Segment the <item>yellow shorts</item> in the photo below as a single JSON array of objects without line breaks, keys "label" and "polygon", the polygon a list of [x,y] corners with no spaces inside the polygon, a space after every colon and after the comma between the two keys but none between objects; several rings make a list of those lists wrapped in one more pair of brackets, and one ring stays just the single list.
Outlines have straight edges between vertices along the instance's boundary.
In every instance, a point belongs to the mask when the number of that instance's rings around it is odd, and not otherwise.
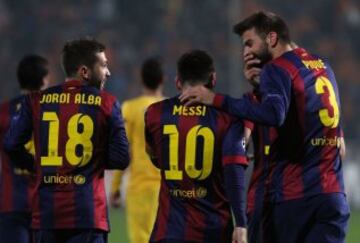
[{"label": "yellow shorts", "polygon": [[158,198],[159,190],[150,189],[141,193],[133,193],[128,191],[126,199],[126,214],[128,234],[131,243],[148,243],[151,235],[157,212],[158,206]]}]

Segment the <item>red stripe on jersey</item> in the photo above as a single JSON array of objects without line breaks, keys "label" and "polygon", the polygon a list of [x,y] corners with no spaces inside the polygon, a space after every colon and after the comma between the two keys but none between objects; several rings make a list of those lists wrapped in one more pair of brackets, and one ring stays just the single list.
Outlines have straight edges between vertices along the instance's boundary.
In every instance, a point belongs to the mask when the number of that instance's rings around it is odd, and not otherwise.
[{"label": "red stripe on jersey", "polygon": [[[60,184],[53,186],[57,188],[53,194],[54,205],[54,209],[53,213],[54,217],[54,228],[76,228],[75,221],[75,200],[74,185],[72,183],[65,185]],[[72,174],[74,167],[67,161],[65,145],[69,139],[68,130],[68,123],[71,117],[78,112],[80,106],[71,102],[68,104],[60,104],[57,112],[59,120],[59,137],[57,138],[59,142],[58,145],[58,152],[59,156],[62,156],[63,160],[62,166],[57,167],[57,172],[61,175],[65,175]],[[74,99],[75,94],[79,92],[79,89],[66,89],[66,85],[62,86],[63,90],[60,92],[69,92],[71,97],[70,100]]]},{"label": "red stripe on jersey", "polygon": [[244,120],[243,123],[245,128],[247,128],[251,130],[252,132],[254,129],[255,124],[251,121],[249,120],[248,120]]},{"label": "red stripe on jersey", "polygon": [[[335,163],[334,159],[338,156],[335,154],[340,152],[339,151],[337,147],[331,145],[327,145],[322,148],[321,155],[321,159],[319,165],[320,170],[321,174],[321,185],[324,193],[338,192],[342,191],[341,187],[338,180],[337,175],[334,170],[334,163]],[[333,129],[330,129],[326,128],[323,130],[327,130],[327,136],[333,138],[337,137],[337,128]]]},{"label": "red stripe on jersey", "polygon": [[[98,170],[93,176],[92,174],[93,202],[94,202],[93,211],[95,227],[98,229],[109,230],[109,227],[107,217],[107,204],[105,199],[106,195],[104,184],[104,175],[103,171]],[[111,96],[107,96],[106,93],[102,92],[101,95],[105,114],[105,116],[99,111],[97,114],[97,123],[99,127],[104,127],[99,124],[106,124],[106,117],[112,116],[111,115],[114,103],[116,102],[115,98]],[[105,136],[104,139],[100,139],[96,142],[105,142]],[[94,162],[102,163],[103,161],[93,159]],[[97,164],[93,164],[92,167],[101,167]],[[103,136],[100,133],[99,136]]]},{"label": "red stripe on jersey", "polygon": [[[298,68],[291,62],[283,57],[280,57],[273,62],[278,65],[289,73],[292,81],[292,89],[294,92],[295,104],[296,102],[297,118],[301,129],[300,133],[301,139],[302,142],[304,140],[305,128],[305,112],[306,106],[304,81],[299,72]],[[283,196],[285,200],[302,197],[304,192],[303,178],[302,175],[303,170],[302,166],[296,163],[292,163],[288,161],[286,167],[283,172],[283,183],[282,181],[283,189]]]},{"label": "red stripe on jersey", "polygon": [[[320,171],[321,179],[322,192],[327,193],[343,191],[342,190],[338,180],[337,175],[334,170],[335,159],[339,156],[336,154],[339,153],[338,144],[336,146],[332,145],[326,145],[322,147],[321,152],[321,157],[319,163],[319,167]],[[343,136],[343,132],[341,128],[339,133],[338,127],[334,128],[323,126],[323,134],[328,138],[334,138],[338,139]],[[328,96],[322,94],[321,99],[322,104],[326,107],[329,112],[329,116],[332,117],[334,116],[334,110],[332,104],[330,104],[330,100]],[[327,74],[323,68],[318,70],[314,70],[313,72],[316,77],[324,76],[329,79]],[[338,143],[338,141],[335,142]]]},{"label": "red stripe on jersey", "polygon": [[[158,240],[162,239],[166,237],[167,227],[168,226],[167,221],[169,217],[170,211],[170,202],[169,191],[164,178],[164,176],[162,173],[161,181],[159,197],[159,210],[158,210],[155,224],[154,231],[152,235],[154,236],[154,240]],[[156,151],[153,153],[160,157],[157,158],[159,164],[162,165],[163,163],[163,158],[161,157],[162,153],[161,138],[163,136],[162,131],[162,126],[161,122],[163,107],[163,102],[157,103],[150,106],[147,111],[146,116],[147,114],[146,121],[146,125],[152,135],[154,141],[153,141],[156,146]]]},{"label": "red stripe on jersey", "polygon": [[289,200],[303,197],[304,195],[303,196],[304,191],[303,190],[304,188],[302,179],[303,179],[302,175],[303,171],[303,169],[301,165],[288,162],[283,172],[283,180],[282,184],[283,190],[283,194],[284,200]]},{"label": "red stripe on jersey", "polygon": [[8,212],[13,210],[13,178],[11,175],[13,174],[9,158],[3,150],[3,145],[4,137],[8,129],[10,121],[10,102],[5,102],[7,103],[2,104],[0,108],[1,129],[0,140],[0,153],[1,159],[0,157],[1,175],[0,179],[2,187],[1,189],[0,208],[0,212]]},{"label": "red stripe on jersey", "polygon": [[235,156],[224,156],[222,160],[222,162],[224,166],[230,164],[237,164],[248,165],[248,161],[246,157],[247,156],[242,156],[239,155]]},{"label": "red stripe on jersey", "polygon": [[213,106],[219,108],[221,108],[223,104],[225,96],[224,98],[224,96],[220,94],[216,94],[213,101]]}]

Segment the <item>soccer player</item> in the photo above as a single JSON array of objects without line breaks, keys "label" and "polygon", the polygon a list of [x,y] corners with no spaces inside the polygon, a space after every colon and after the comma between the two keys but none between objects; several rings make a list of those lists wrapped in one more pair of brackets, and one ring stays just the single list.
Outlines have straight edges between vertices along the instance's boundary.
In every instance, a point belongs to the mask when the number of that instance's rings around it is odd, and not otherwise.
[{"label": "soccer player", "polygon": [[[276,141],[277,135],[276,128],[262,125],[254,123],[248,120],[244,120],[245,132],[245,137],[250,137],[251,134],[254,153],[254,165],[249,185],[247,197],[247,210],[246,210],[248,225],[248,240],[252,243],[259,243],[263,242],[262,238],[263,234],[263,230],[262,219],[265,212],[266,205],[269,201],[268,195],[269,193],[269,186],[266,179],[270,172],[272,157],[275,151],[271,145]],[[252,93],[247,94],[255,102],[260,102],[261,100],[257,87],[255,87]]]},{"label": "soccer player", "polygon": [[[245,153],[245,140],[243,136],[243,123],[220,111],[209,106],[199,105],[186,107],[180,103],[178,96],[150,105],[145,116],[145,133],[148,151],[151,157],[153,164],[161,170],[161,181],[158,211],[150,242],[232,242],[246,242],[244,189],[244,171],[247,164]],[[206,52],[199,50],[194,50],[182,55],[178,61],[177,66],[178,77],[176,82],[178,89],[182,92],[193,85],[200,84],[210,89],[215,85],[215,73],[212,59]],[[231,213],[232,208],[236,224],[234,231]]]},{"label": "soccer player", "polygon": [[[74,242],[102,243],[107,241],[107,232],[109,228],[106,197],[104,183],[104,169],[125,169],[129,162],[128,145],[119,104],[115,97],[102,90],[110,74],[105,53],[105,46],[93,39],[81,39],[66,43],[62,52],[62,64],[67,78],[63,84],[49,88],[40,93],[31,94],[25,98],[19,113],[12,121],[4,146],[10,156],[16,161],[34,164],[36,176],[35,193],[32,199],[32,225],[35,243]],[[24,144],[34,134],[35,158],[28,154],[23,148]]]},{"label": "soccer player", "polygon": [[[143,62],[141,70],[142,86],[143,86],[142,95],[127,101],[123,102],[122,111],[127,135],[130,145],[131,162],[129,168],[129,177],[126,190],[126,214],[128,234],[131,242],[136,243],[148,243],[155,219],[158,206],[158,196],[160,185],[160,171],[152,165],[145,150],[144,125],[144,113],[149,105],[163,99],[162,91],[164,76],[161,62],[159,58],[149,58]],[[118,206],[120,194],[119,189],[121,178],[121,171],[115,171],[113,177],[111,194],[111,202],[113,206]]]},{"label": "soccer player", "polygon": [[[14,117],[21,107],[21,101],[25,94],[40,90],[47,82],[49,69],[47,60],[41,56],[35,55],[26,55],[19,63],[17,69],[17,76],[21,91],[21,95],[4,103],[0,104],[0,242],[25,243],[29,243],[31,238],[30,232],[31,214],[30,206],[31,198],[31,180],[30,171],[15,167],[7,155],[3,150],[3,143],[5,134],[9,127],[12,117]],[[31,149],[31,143],[29,143],[28,149]]]},{"label": "soccer player", "polygon": [[340,104],[336,80],[330,65],[323,59],[301,48],[292,47],[288,28],[285,22],[277,15],[270,13],[259,12],[250,16],[236,25],[233,30],[242,37],[244,46],[244,54],[252,54],[245,60],[246,64],[252,61],[258,64],[265,64],[261,70],[260,81],[261,103],[255,103],[248,97],[237,99],[215,93],[198,86],[179,97],[188,104],[199,102],[212,105],[239,117],[249,119],[260,124],[276,126],[278,136],[272,147],[276,152],[271,171],[266,181],[270,187],[269,195],[271,203],[267,205],[267,211],[265,219],[264,240],[268,242],[344,242],[347,223],[349,216],[349,208],[345,197],[342,167],[340,152],[341,137]]}]

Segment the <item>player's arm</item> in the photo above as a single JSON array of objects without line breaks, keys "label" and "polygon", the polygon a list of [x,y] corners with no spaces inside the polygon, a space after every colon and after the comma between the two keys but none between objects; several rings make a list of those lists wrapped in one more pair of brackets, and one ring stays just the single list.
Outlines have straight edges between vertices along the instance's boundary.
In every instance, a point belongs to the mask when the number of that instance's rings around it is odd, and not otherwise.
[{"label": "player's arm", "polygon": [[223,151],[222,159],[226,193],[232,209],[236,225],[233,236],[240,240],[237,242],[245,242],[246,238],[246,230],[245,197],[245,170],[248,164],[246,156],[245,147],[244,128],[242,122],[239,121],[232,123],[223,141],[222,149]]},{"label": "player's arm", "polygon": [[246,95],[241,98],[233,98],[226,95],[216,94],[212,91],[202,86],[191,87],[182,93],[179,99],[188,105],[200,102],[201,103],[214,106],[240,118],[247,119],[260,124],[271,126],[281,126],[285,120],[286,114],[289,107],[291,95],[291,80],[287,72],[280,68],[272,64],[264,66],[261,76],[260,89],[262,98],[261,103],[255,103]]},{"label": "player's arm", "polygon": [[110,202],[111,206],[117,208],[121,206],[120,197],[121,199],[120,186],[123,172],[120,170],[114,170],[112,174],[111,188],[110,191]]},{"label": "player's arm", "polygon": [[158,162],[158,160],[155,154],[155,150],[154,146],[155,142],[151,132],[150,131],[149,123],[150,125],[149,113],[149,109],[151,109],[151,105],[146,112],[145,115],[145,137],[146,151],[149,156],[150,159],[154,166],[155,166],[158,168],[160,168]]},{"label": "player's arm", "polygon": [[30,101],[30,96],[26,96],[23,100],[19,113],[14,116],[11,121],[9,129],[5,137],[4,144],[4,149],[7,153],[16,166],[23,169],[32,170],[34,163],[34,158],[32,154],[26,149],[26,145],[32,137],[33,126],[32,121],[32,115]]},{"label": "player's arm", "polygon": [[340,146],[339,144],[340,148],[340,156],[342,161],[344,161],[346,154],[346,146],[345,142],[343,129],[341,129],[340,134]]},{"label": "player's arm", "polygon": [[109,121],[110,123],[109,141],[108,150],[108,158],[106,162],[106,169],[119,169],[124,170],[129,164],[129,146],[124,125],[123,119],[121,114],[120,105],[117,101],[113,105],[112,110]]},{"label": "player's arm", "polygon": [[[120,189],[122,179],[123,171],[119,170],[114,170],[112,174],[111,181],[110,198],[110,202],[111,206],[117,208],[121,206],[120,199],[121,198]],[[131,140],[132,136],[131,135],[133,131],[132,132],[132,127],[129,121],[129,117],[131,116],[131,111],[129,106],[127,102],[123,102],[122,105],[121,109],[124,123],[125,129],[129,143],[129,146],[131,146]]]}]

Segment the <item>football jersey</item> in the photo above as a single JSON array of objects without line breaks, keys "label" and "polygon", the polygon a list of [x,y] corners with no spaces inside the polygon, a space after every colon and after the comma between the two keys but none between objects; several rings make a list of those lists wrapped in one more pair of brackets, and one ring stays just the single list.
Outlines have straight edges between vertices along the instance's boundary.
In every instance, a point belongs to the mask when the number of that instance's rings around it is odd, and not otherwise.
[{"label": "football jersey", "polygon": [[[127,193],[131,193],[135,194],[143,191],[148,188],[159,187],[160,181],[160,171],[154,166],[151,163],[145,149],[144,122],[144,115],[146,110],[149,105],[163,99],[163,97],[159,96],[160,97],[154,96],[143,95],[123,102],[122,107],[122,114],[124,119],[127,136],[130,144],[130,154],[131,160],[129,168],[130,175],[127,187]],[[120,172],[115,172],[113,180],[113,187],[117,188],[120,183]]]},{"label": "football jersey", "polygon": [[344,187],[342,167],[339,151],[341,133],[340,108],[340,103],[337,85],[334,73],[327,62],[301,48],[297,48],[282,55],[264,66],[261,73],[260,90],[262,100],[261,104],[255,104],[247,97],[236,99],[227,96],[217,95],[214,100],[214,105],[230,113],[253,121],[260,124],[279,126],[277,129],[278,137],[273,145],[278,148],[274,158],[275,166],[272,170],[269,178],[270,182],[270,192],[271,200],[276,201],[290,200],[323,193],[344,192]]},{"label": "football jersey", "polygon": [[[253,146],[254,154],[254,165],[249,184],[247,198],[247,213],[252,213],[256,209],[262,209],[264,203],[268,202],[269,185],[270,187],[268,177],[270,176],[271,170],[274,166],[274,157],[276,154],[276,147],[273,146],[273,143],[277,137],[277,132],[275,127],[271,127],[258,124],[252,122],[248,120],[245,120],[243,125],[251,130],[251,134]],[[254,102],[259,103],[262,99],[256,91],[247,94]]]},{"label": "football jersey", "polygon": [[[129,163],[128,144],[118,101],[110,94],[77,80],[73,80],[38,93],[31,94],[25,98],[19,114],[12,121],[5,145],[12,158],[21,157],[21,161],[34,160],[36,175],[35,194],[32,200],[32,229],[89,229],[94,228],[108,231],[109,227],[104,180],[104,169],[124,169]],[[30,157],[21,148],[21,143],[34,133],[35,157]]]},{"label": "football jersey", "polygon": [[5,137],[5,135],[10,125],[10,121],[20,109],[23,96],[20,96],[7,102],[0,104],[0,213],[19,212],[30,212],[30,198],[31,192],[30,188],[31,178],[29,171],[15,166],[3,149],[3,144]]},{"label": "football jersey", "polygon": [[229,202],[225,194],[223,167],[229,164],[247,165],[247,160],[245,154],[245,140],[243,136],[243,125],[241,121],[234,119],[227,114],[211,107],[200,105],[187,107],[181,104],[177,96],[154,104],[148,108],[145,119],[145,130],[147,143],[152,155],[152,161],[161,171],[161,184],[159,198],[159,206],[156,220],[150,241],[156,241],[167,239],[200,242],[224,242],[231,237],[233,227]]}]

